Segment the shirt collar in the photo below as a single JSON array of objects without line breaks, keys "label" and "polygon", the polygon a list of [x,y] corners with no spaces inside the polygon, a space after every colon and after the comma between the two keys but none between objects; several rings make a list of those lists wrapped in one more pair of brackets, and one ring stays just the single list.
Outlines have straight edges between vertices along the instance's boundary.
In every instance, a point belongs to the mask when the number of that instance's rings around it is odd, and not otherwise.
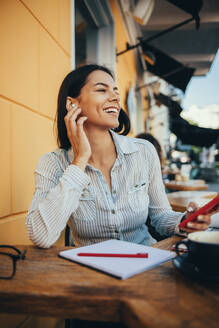
[{"label": "shirt collar", "polygon": [[121,135],[118,134],[111,130],[110,131],[110,132],[114,141],[116,148],[118,153],[129,154],[136,152],[139,150],[134,141],[134,138],[129,137]]},{"label": "shirt collar", "polygon": [[73,153],[72,146],[67,152],[69,163],[73,163],[72,162],[74,158],[74,154]]},{"label": "shirt collar", "polygon": [[[138,151],[138,149],[135,143],[133,138],[121,135],[118,134],[111,130],[110,131],[111,135],[115,144],[116,148],[118,154],[130,154]],[[74,157],[72,148],[70,148],[67,152],[69,161],[72,162]]]}]

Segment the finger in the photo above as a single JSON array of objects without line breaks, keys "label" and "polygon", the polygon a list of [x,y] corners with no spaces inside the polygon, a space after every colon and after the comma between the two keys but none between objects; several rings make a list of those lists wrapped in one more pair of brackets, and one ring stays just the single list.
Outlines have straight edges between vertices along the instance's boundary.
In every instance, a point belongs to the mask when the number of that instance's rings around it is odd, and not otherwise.
[{"label": "finger", "polygon": [[73,111],[72,110],[68,112],[64,119],[67,131],[67,134],[71,133],[70,132],[71,127],[73,127],[74,123],[70,121],[73,114]]},{"label": "finger", "polygon": [[192,226],[191,228],[187,226],[182,229],[182,230],[188,233],[192,233],[198,231],[203,231],[207,229],[207,228],[202,226],[198,226],[198,228],[196,227],[193,228]]},{"label": "finger", "polygon": [[76,107],[78,108],[74,109],[71,109],[67,114],[64,119],[68,122],[71,120],[75,120],[74,121],[76,120],[78,116],[81,111],[81,108]]},{"label": "finger", "polygon": [[73,113],[74,111],[74,110],[70,108],[67,112],[67,113],[64,118],[65,120],[69,120],[69,119]]},{"label": "finger", "polygon": [[197,221],[202,222],[209,222],[210,220],[210,215],[200,215],[197,217]]},{"label": "finger", "polygon": [[211,222],[211,216],[209,215],[199,215],[197,219],[196,220],[192,222],[188,222],[184,228],[181,229],[183,230],[190,233],[198,230],[198,231],[202,231],[208,229],[209,226]]},{"label": "finger", "polygon": [[69,112],[67,114],[64,119],[65,121],[65,123],[67,131],[68,136],[70,136],[73,132],[73,134],[77,132],[75,132],[76,126],[76,120],[81,111],[81,110],[82,109],[78,108],[74,110],[72,110]]},{"label": "finger", "polygon": [[211,223],[211,216],[209,215],[200,215],[197,217],[197,221],[201,223],[201,222],[209,224]]},{"label": "finger", "polygon": [[80,117],[77,121],[77,123],[78,131],[77,131],[79,136],[82,137],[84,135],[85,135],[84,127],[84,123],[87,119],[87,117],[83,116],[85,117]]},{"label": "finger", "polygon": [[69,120],[74,121],[76,121],[78,117],[78,116],[81,112],[81,108],[77,107],[77,108],[72,110],[71,112],[71,116],[70,116]]},{"label": "finger", "polygon": [[66,117],[67,116],[68,117],[72,115],[72,113],[74,113],[79,107],[74,104],[71,103],[71,104],[66,105],[67,111]]},{"label": "finger", "polygon": [[198,207],[196,203],[192,202],[190,202],[188,206],[186,212],[187,210],[186,217],[187,218],[198,209]]},{"label": "finger", "polygon": [[83,116],[84,117],[80,117],[77,121],[77,124],[81,126],[83,126],[84,123],[87,119],[87,117]]},{"label": "finger", "polygon": [[198,209],[198,205],[194,202],[190,202],[187,208],[187,212],[190,213],[191,213],[197,210]]},{"label": "finger", "polygon": [[210,226],[206,223],[189,222],[188,222],[187,225],[188,228],[192,229],[197,231],[198,230],[202,231],[208,229],[208,226]]}]

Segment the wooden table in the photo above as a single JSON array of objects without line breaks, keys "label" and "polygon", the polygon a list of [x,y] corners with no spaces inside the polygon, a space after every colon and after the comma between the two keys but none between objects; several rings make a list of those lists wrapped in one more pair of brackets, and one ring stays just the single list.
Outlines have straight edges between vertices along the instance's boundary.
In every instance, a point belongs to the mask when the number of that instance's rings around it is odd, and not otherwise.
[{"label": "wooden table", "polygon": [[208,185],[206,184],[204,180],[199,180],[193,179],[195,180],[183,181],[164,181],[164,184],[166,188],[170,190],[181,191],[191,191],[206,190],[208,189]]},{"label": "wooden table", "polygon": [[[147,271],[125,280],[119,280],[102,273],[58,257],[58,252],[68,247],[59,248],[53,247],[47,250],[39,249],[33,246],[28,246],[27,257],[24,261],[18,261],[17,273],[13,280],[0,280],[0,311],[6,313],[22,313],[34,315],[63,317],[68,318],[72,317],[83,320],[93,320],[123,323],[126,327],[137,328],[153,328],[158,327],[167,328],[186,327],[195,328],[218,327],[219,319],[219,285],[211,282],[197,282],[184,276],[169,262],[151,270]],[[175,236],[155,244],[156,247],[168,249],[180,238]],[[27,246],[19,246],[21,250]]]},{"label": "wooden table", "polygon": [[213,198],[217,196],[217,192],[203,191],[177,191],[179,192],[174,192],[167,194],[170,204],[173,210],[181,212],[185,212],[190,201],[195,202],[198,204],[199,208],[200,207],[204,205],[208,202]]}]

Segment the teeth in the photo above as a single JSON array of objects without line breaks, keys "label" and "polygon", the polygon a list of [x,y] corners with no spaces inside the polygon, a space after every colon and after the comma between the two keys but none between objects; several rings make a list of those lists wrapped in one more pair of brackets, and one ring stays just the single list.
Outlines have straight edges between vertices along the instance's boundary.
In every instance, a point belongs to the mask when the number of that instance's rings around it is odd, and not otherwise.
[{"label": "teeth", "polygon": [[115,108],[109,108],[104,111],[108,113],[114,112],[112,113],[118,113],[118,110]]}]

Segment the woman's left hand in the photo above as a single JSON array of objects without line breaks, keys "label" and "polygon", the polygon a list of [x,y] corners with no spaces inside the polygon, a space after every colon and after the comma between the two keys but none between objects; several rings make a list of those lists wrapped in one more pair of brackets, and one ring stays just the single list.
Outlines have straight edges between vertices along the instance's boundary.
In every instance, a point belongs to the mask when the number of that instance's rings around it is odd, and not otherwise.
[{"label": "woman's left hand", "polygon": [[[212,213],[210,214],[200,215],[193,221],[188,222],[185,227],[181,228],[181,230],[182,230],[189,233],[196,231],[202,231],[207,230],[211,222],[211,214],[214,214]],[[198,205],[196,203],[192,202],[190,202],[187,208],[187,211],[186,218],[188,217],[194,212],[198,209]]]}]

